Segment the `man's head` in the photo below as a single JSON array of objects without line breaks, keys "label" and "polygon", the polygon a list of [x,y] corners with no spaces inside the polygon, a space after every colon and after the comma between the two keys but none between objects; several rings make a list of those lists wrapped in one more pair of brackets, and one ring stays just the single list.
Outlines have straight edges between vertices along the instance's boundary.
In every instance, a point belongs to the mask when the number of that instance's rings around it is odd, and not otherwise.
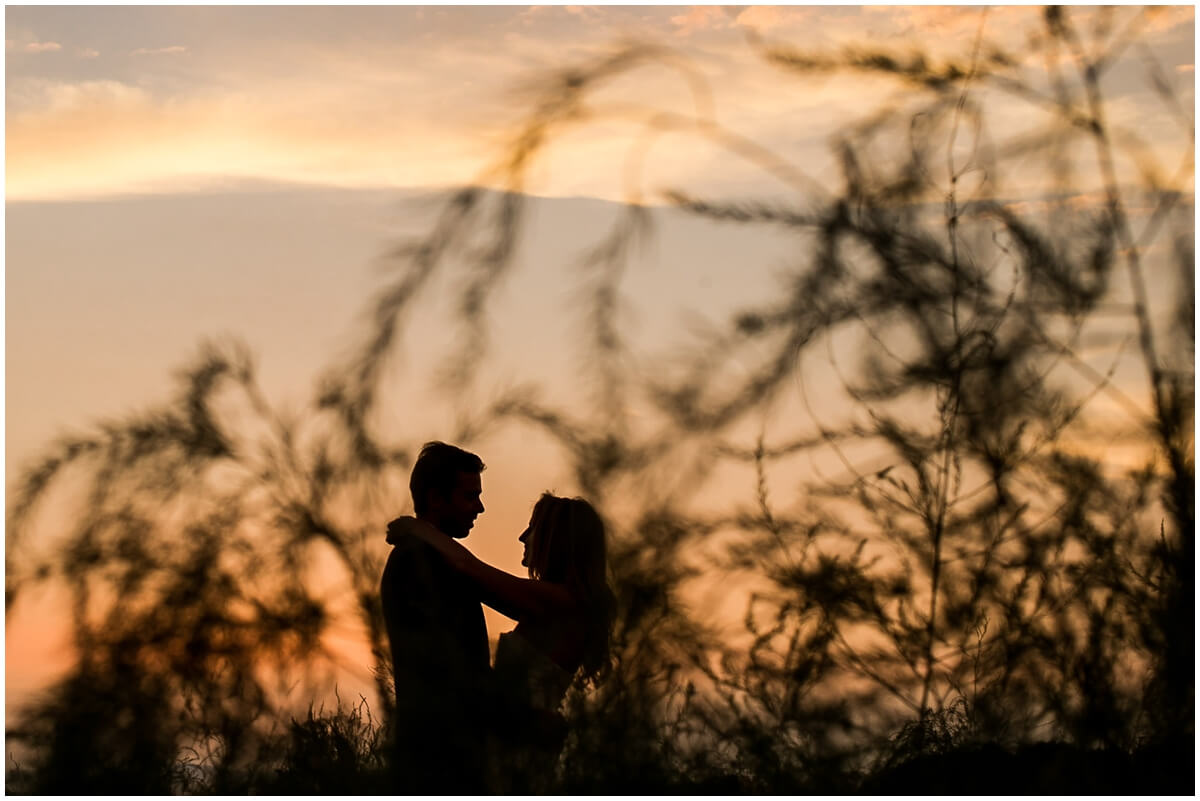
[{"label": "man's head", "polygon": [[424,444],[412,471],[410,485],[416,516],[429,522],[445,533],[456,538],[465,538],[472,528],[475,517],[483,512],[480,474],[486,467],[478,456],[451,445],[437,441]]}]

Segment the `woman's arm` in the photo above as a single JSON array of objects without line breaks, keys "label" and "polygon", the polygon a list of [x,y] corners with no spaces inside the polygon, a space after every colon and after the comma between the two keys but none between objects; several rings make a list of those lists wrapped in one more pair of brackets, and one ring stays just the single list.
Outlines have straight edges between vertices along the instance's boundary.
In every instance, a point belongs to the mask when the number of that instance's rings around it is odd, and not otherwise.
[{"label": "woman's arm", "polygon": [[544,617],[573,605],[573,598],[564,585],[514,576],[487,564],[477,558],[466,548],[425,521],[406,516],[393,521],[388,526],[389,540],[399,533],[417,537],[438,551],[455,571],[465,576],[481,590],[487,604],[506,616],[516,620]]}]

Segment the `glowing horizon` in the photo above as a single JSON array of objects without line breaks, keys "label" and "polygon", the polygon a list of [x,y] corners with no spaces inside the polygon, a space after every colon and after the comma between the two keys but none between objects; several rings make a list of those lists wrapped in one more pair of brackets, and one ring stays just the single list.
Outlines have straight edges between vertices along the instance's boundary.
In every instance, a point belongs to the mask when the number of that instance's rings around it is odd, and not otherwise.
[{"label": "glowing horizon", "polygon": [[[6,197],[9,201],[93,198],[132,193],[175,193],[245,179],[364,188],[417,189],[490,182],[482,173],[529,101],[531,83],[565,65],[601,57],[623,40],[669,47],[675,63],[641,69],[633,79],[621,78],[600,96],[702,120],[711,114],[733,134],[778,149],[800,165],[827,163],[825,135],[856,111],[887,98],[870,75],[798,81],[764,62],[745,38],[753,33],[769,42],[833,53],[852,42],[867,42],[898,53],[919,45],[951,57],[966,58],[977,33],[1018,50],[1023,37],[1039,20],[1031,7],[777,7],[414,7],[325,9],[315,7],[78,9],[68,15],[31,7],[6,9]],[[611,175],[643,128],[635,119],[623,125],[618,117],[573,131],[555,146],[531,193],[548,197],[583,196],[625,200],[627,188]],[[648,189],[678,183],[704,165],[703,185],[718,189],[763,182],[764,176],[686,126],[659,138]],[[1193,88],[1192,45],[1181,37],[1195,19],[1191,7],[1168,7],[1149,17],[1149,32],[1186,102]],[[1116,98],[1115,117],[1172,137],[1164,149],[1183,141],[1160,110],[1149,115],[1147,98],[1132,94]],[[804,118],[813,131],[799,141],[780,125],[783,113]],[[694,94],[696,78],[712,97]]]}]

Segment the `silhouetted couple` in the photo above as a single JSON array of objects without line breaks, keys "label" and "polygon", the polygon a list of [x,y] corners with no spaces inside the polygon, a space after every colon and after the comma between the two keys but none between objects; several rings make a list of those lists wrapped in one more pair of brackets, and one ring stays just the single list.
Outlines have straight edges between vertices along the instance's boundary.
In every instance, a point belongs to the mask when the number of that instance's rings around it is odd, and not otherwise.
[{"label": "silhouetted couple", "polygon": [[[552,779],[567,730],[559,707],[575,677],[595,677],[607,660],[614,599],[607,583],[605,533],[601,518],[587,501],[543,494],[534,507],[528,528],[519,536],[530,578],[517,577],[481,562],[455,540],[467,537],[477,516],[483,513],[481,475],[486,466],[478,456],[439,441],[425,444],[413,468],[410,483],[416,517],[401,517],[388,525],[388,542],[394,546],[382,575],[382,605],[392,652],[396,692],[395,761],[397,791],[412,793],[538,792]],[[481,602],[518,621],[516,629],[500,636],[492,667]]]}]

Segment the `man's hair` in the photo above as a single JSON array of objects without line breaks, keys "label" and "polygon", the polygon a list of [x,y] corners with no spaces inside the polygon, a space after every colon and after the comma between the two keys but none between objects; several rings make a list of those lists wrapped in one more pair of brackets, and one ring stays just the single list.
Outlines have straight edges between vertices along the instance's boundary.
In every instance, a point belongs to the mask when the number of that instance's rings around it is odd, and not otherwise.
[{"label": "man's hair", "polygon": [[415,514],[421,515],[427,512],[428,494],[432,490],[446,495],[454,488],[459,473],[481,473],[486,467],[480,457],[457,447],[438,441],[432,441],[424,445],[413,467],[410,479],[410,489],[414,504]]}]

